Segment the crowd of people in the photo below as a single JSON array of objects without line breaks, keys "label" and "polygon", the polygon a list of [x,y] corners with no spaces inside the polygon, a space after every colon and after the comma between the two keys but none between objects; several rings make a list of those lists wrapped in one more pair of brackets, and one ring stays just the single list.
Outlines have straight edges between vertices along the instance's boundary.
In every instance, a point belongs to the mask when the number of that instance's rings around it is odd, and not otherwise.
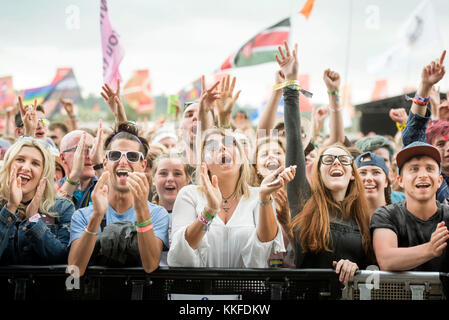
[{"label": "crowd of people", "polygon": [[[161,122],[150,128],[128,120],[120,96],[120,82],[115,90],[105,83],[101,93],[115,117],[114,128],[105,128],[100,120],[97,130],[84,129],[77,121],[72,101],[60,99],[69,117],[66,122],[51,122],[46,119],[44,108],[36,103],[25,106],[19,96],[17,109],[8,109],[5,130],[0,140],[2,160],[0,172],[0,264],[66,264],[77,267],[81,276],[93,265],[122,266],[140,266],[149,274],[160,266],[236,268],[333,268],[343,283],[351,281],[357,271],[372,265],[391,271],[448,271],[449,207],[449,106],[435,86],[445,75],[444,60],[446,52],[423,68],[420,82],[409,113],[404,109],[392,109],[389,115],[398,128],[397,137],[375,135],[351,140],[345,134],[339,97],[340,75],[331,69],[323,70],[323,80],[330,101],[326,107],[314,108],[311,121],[301,115],[299,105],[299,68],[296,44],[292,51],[285,42],[276,56],[279,68],[274,77],[273,92],[256,129],[250,125],[245,113],[234,109],[240,93],[236,88],[236,78],[229,75],[207,88],[203,76],[201,98],[177,106],[180,117],[175,129],[168,128]],[[276,122],[276,110],[282,96],[284,100],[284,117]],[[322,135],[325,118],[329,118],[329,135]]]}]

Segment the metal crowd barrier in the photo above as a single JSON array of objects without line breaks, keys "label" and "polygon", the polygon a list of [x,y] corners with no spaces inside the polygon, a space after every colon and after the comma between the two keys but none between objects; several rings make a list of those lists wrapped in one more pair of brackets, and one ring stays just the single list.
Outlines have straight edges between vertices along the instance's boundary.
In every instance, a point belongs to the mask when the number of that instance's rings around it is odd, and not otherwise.
[{"label": "metal crowd barrier", "polygon": [[338,277],[332,269],[230,269],[208,268],[176,268],[162,267],[150,274],[146,274],[142,268],[114,268],[94,266],[90,267],[82,278],[75,278],[67,272],[67,265],[37,266],[20,266],[0,266],[0,297],[4,300],[127,300],[147,300],[194,299],[198,297],[206,299],[217,297],[221,299],[264,300],[414,300],[445,299],[447,290],[448,274],[435,272],[414,272],[394,273],[378,271],[358,271],[354,280],[345,287],[338,281]]}]

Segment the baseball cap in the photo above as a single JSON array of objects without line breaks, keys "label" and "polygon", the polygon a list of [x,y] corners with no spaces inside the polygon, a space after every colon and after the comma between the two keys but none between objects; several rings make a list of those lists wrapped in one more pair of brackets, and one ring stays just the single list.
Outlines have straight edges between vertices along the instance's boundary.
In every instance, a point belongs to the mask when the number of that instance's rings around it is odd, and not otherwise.
[{"label": "baseball cap", "polygon": [[397,164],[399,173],[404,164],[409,160],[414,157],[419,156],[426,156],[430,157],[435,160],[440,167],[441,159],[440,154],[437,148],[427,143],[419,141],[414,141],[416,142],[411,143],[405,147],[397,154],[396,159]]},{"label": "baseball cap", "polygon": [[389,172],[384,159],[378,155],[374,153],[370,152],[366,152],[356,157],[356,164],[357,168],[363,167],[364,166],[371,165],[376,166],[382,169],[388,178]]}]

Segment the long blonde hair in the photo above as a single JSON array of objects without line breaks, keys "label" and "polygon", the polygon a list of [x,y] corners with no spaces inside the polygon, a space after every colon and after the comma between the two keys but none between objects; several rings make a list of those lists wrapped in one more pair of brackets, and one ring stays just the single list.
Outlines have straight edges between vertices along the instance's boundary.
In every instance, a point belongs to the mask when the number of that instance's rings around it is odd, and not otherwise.
[{"label": "long blonde hair", "polygon": [[39,212],[47,214],[54,217],[58,215],[58,213],[50,212],[50,208],[54,206],[56,191],[54,182],[55,168],[55,160],[54,156],[50,150],[50,146],[47,142],[31,137],[21,137],[19,140],[9,147],[5,155],[3,165],[0,171],[0,179],[1,183],[0,188],[0,201],[7,201],[9,197],[10,187],[10,181],[11,166],[16,156],[24,146],[33,147],[39,150],[43,157],[43,168],[42,175],[39,179],[46,177],[47,181],[39,207]]},{"label": "long blonde hair", "polygon": [[[249,198],[250,194],[249,188],[250,176],[251,178],[249,161],[246,156],[243,148],[241,145],[231,132],[226,131],[220,128],[218,129],[211,129],[207,130],[202,140],[201,147],[201,157],[202,161],[205,154],[204,150],[208,137],[214,134],[218,134],[222,136],[233,136],[235,139],[237,149],[238,148],[241,158],[242,163],[240,167],[239,173],[239,177],[237,183],[235,191],[235,197],[238,198],[241,196],[245,199]],[[204,192],[204,187],[201,178],[201,168],[200,166],[196,168],[195,179],[196,183],[201,191]],[[208,174],[210,179],[212,178],[209,169]]]},{"label": "long blonde hair", "polygon": [[333,144],[320,150],[318,157],[313,166],[311,174],[311,198],[307,200],[302,211],[292,220],[291,229],[294,233],[304,252],[312,252],[331,251],[329,247],[330,239],[330,211],[336,212],[344,220],[354,219],[360,230],[363,246],[366,254],[371,257],[372,251],[371,240],[369,227],[370,221],[370,217],[366,198],[364,195],[364,185],[356,167],[354,161],[351,166],[354,179],[350,181],[347,190],[346,195],[343,201],[339,203],[334,200],[330,191],[325,186],[320,173],[320,156],[328,149],[334,147],[342,149],[350,156],[350,153],[347,148],[340,144]]}]

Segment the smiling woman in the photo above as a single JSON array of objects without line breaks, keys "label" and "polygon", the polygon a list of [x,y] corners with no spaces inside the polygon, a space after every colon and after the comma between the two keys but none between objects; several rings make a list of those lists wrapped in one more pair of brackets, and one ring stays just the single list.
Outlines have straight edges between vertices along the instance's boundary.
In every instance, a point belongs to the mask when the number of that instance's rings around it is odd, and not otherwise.
[{"label": "smiling woman", "polygon": [[[276,219],[271,195],[282,187],[294,177],[295,169],[281,173],[284,167],[280,167],[264,179],[258,187],[249,187],[250,167],[243,148],[233,136],[221,129],[213,129],[206,132],[201,149],[202,164],[197,175],[198,186],[194,185],[187,186],[181,189],[174,204],[173,213],[172,241],[168,255],[168,262],[169,266],[202,267],[226,267],[230,268],[253,267],[268,267],[267,261],[271,252],[278,252],[285,251],[281,229]],[[279,179],[275,184],[269,185],[279,174]]]},{"label": "smiling woman", "polygon": [[65,263],[68,252],[69,231],[71,218],[74,211],[73,205],[69,200],[55,198],[54,171],[55,161],[48,144],[38,139],[30,137],[22,137],[8,149],[4,159],[4,165],[0,172],[0,201],[1,205],[0,218],[0,238],[3,239],[0,244],[0,264],[42,264]]}]

